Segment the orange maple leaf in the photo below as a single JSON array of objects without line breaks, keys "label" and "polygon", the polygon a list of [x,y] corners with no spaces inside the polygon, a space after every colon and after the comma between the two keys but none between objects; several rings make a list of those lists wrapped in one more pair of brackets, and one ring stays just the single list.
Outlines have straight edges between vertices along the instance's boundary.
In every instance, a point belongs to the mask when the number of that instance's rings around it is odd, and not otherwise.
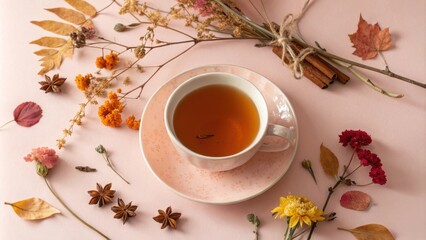
[{"label": "orange maple leaf", "polygon": [[388,27],[382,30],[377,23],[373,25],[366,22],[360,14],[360,18],[358,24],[358,28],[356,32],[348,35],[352,43],[354,48],[356,49],[352,54],[359,56],[364,60],[371,59],[377,56],[379,51],[383,51],[389,49],[391,46],[391,35]]}]

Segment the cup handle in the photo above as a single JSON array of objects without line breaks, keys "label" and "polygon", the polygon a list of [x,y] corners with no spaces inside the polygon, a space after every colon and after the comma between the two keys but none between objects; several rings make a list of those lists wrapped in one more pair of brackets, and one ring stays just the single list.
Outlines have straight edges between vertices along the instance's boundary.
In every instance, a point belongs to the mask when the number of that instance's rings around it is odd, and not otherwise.
[{"label": "cup handle", "polygon": [[274,136],[279,137],[285,139],[285,141],[281,143],[263,143],[260,148],[259,151],[266,152],[274,152],[283,151],[287,149],[294,144],[294,128],[293,126],[289,128],[280,125],[272,124],[268,124],[268,127],[266,132],[265,137],[270,136]]}]

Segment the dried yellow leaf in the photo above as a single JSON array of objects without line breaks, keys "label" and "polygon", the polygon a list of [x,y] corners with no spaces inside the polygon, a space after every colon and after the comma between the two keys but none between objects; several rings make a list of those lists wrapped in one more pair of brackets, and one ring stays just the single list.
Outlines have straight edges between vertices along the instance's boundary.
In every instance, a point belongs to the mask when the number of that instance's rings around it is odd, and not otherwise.
[{"label": "dried yellow leaf", "polygon": [[338,174],[339,162],[337,158],[333,152],[322,144],[321,143],[320,150],[320,161],[323,169],[325,173],[331,176],[336,177],[337,177]]},{"label": "dried yellow leaf", "polygon": [[90,28],[94,28],[94,26],[93,22],[89,19],[88,20],[84,22],[81,26],[83,27]]},{"label": "dried yellow leaf", "polygon": [[348,231],[354,235],[356,239],[361,240],[395,240],[394,236],[391,233],[385,226],[378,224],[368,224],[352,229],[337,228],[340,230]]},{"label": "dried yellow leaf", "polygon": [[77,31],[79,30],[72,25],[65,23],[49,20],[46,20],[42,21],[32,21],[30,22],[48,31],[61,35],[68,35],[73,32]]},{"label": "dried yellow leaf", "polygon": [[44,37],[40,38],[29,43],[32,44],[36,44],[42,46],[54,48],[60,47],[64,45],[67,41],[66,40],[62,38],[52,37]]},{"label": "dried yellow leaf", "polygon": [[79,11],[80,11],[89,16],[93,17],[97,14],[97,10],[90,4],[87,2],[83,0],[65,0],[65,1]]},{"label": "dried yellow leaf", "polygon": [[53,207],[49,204],[43,200],[39,198],[30,198],[24,200],[13,203],[9,203],[5,202],[6,205],[10,205],[13,209],[16,214],[21,218],[27,220],[35,220],[44,219],[61,212],[59,210]]},{"label": "dried yellow leaf", "polygon": [[39,56],[48,56],[56,54],[59,51],[55,49],[43,49],[39,50],[33,53]]},{"label": "dried yellow leaf", "polygon": [[42,61],[41,66],[43,67],[38,73],[39,75],[43,75],[49,71],[54,68],[55,65],[53,60],[54,56],[55,56],[60,53],[58,53],[53,55],[43,57],[43,58],[38,61]]},{"label": "dried yellow leaf", "polygon": [[74,47],[71,39],[68,40],[68,41],[59,51],[61,54],[63,58],[69,57],[67,58],[72,58],[74,51]]},{"label": "dried yellow leaf", "polygon": [[39,54],[40,55],[44,57],[38,61],[42,61],[41,65],[43,68],[39,71],[38,75],[42,75],[48,72],[54,68],[58,68],[61,66],[63,59],[67,57],[70,58],[73,56],[74,51],[74,47],[71,39],[69,39],[66,44],[61,47],[60,49],[55,52],[47,50],[44,52],[48,53],[49,52],[53,54],[45,54],[47,55]]},{"label": "dried yellow leaf", "polygon": [[84,23],[86,21],[86,17],[81,13],[71,9],[65,8],[52,8],[48,9],[45,9],[55,14],[62,19],[71,23],[79,25]]}]

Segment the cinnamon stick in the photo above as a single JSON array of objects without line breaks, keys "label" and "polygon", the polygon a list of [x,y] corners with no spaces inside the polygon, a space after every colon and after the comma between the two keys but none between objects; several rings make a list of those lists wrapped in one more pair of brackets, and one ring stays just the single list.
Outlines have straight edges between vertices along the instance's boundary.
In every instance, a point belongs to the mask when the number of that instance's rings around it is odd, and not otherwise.
[{"label": "cinnamon stick", "polygon": [[[328,87],[328,86],[327,82],[331,81],[323,74],[311,64],[305,61],[303,61],[300,63],[304,70],[304,76],[310,80],[315,84],[322,89],[324,89]],[[273,51],[277,56],[281,58],[283,49],[281,48],[283,47],[273,47]],[[284,60],[285,63],[288,64],[290,63],[289,57],[287,54]]]},{"label": "cinnamon stick", "polygon": [[[333,80],[336,80],[344,84],[346,84],[350,79],[350,77],[345,74],[337,68],[319,56],[315,54],[311,54],[306,57],[305,58],[306,61],[310,63],[317,68],[329,78]],[[296,42],[293,42],[291,47],[298,53],[302,50],[303,50],[303,47]]]},{"label": "cinnamon stick", "polygon": [[[311,64],[325,75],[332,82],[337,79],[337,74],[326,64],[323,61],[313,54],[309,54],[311,55],[308,55],[304,58],[307,62]],[[290,45],[293,50],[294,50],[296,54],[299,54],[303,49],[304,48],[294,43],[293,43]]]}]

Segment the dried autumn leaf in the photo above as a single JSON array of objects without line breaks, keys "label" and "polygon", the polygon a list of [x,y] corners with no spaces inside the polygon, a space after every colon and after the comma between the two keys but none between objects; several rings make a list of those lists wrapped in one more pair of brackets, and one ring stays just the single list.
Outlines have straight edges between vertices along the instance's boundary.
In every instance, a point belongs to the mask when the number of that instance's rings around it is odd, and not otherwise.
[{"label": "dried autumn leaf", "polygon": [[30,22],[46,30],[60,35],[64,35],[68,36],[69,34],[73,32],[78,31],[79,30],[72,25],[65,23],[55,21],[51,20],[44,20],[42,21],[32,21]]},{"label": "dried autumn leaf", "polygon": [[40,38],[29,43],[32,44],[36,44],[41,46],[55,48],[60,47],[67,43],[67,40],[63,39],[64,38],[50,37],[44,37]]},{"label": "dried autumn leaf", "polygon": [[89,16],[94,17],[97,13],[96,9],[90,4],[87,2],[83,0],[65,0],[65,1],[76,9],[80,11]]},{"label": "dried autumn leaf", "polygon": [[352,229],[337,228],[340,230],[347,231],[351,233],[355,236],[356,239],[361,240],[395,240],[395,239],[391,233],[385,226],[378,224],[368,224]]},{"label": "dried autumn leaf", "polygon": [[323,169],[325,173],[331,176],[336,177],[337,177],[338,173],[339,163],[337,158],[333,152],[322,144],[321,143],[320,150],[320,161]]},{"label": "dried autumn leaf", "polygon": [[[73,54],[74,50],[74,47],[71,39],[69,39],[66,44],[62,46],[59,50],[49,51],[51,50],[47,50],[44,52],[42,52],[38,55],[44,56],[38,61],[42,61],[41,66],[43,67],[38,73],[39,75],[43,75],[54,68],[54,67],[59,68],[61,64],[63,59],[67,57],[71,58]],[[53,53],[51,54],[46,54],[48,53]]]},{"label": "dried autumn leaf", "polygon": [[352,54],[359,56],[364,60],[369,59],[376,57],[379,51],[383,51],[389,49],[391,46],[391,36],[388,28],[381,30],[380,26],[377,23],[373,25],[366,22],[360,14],[360,16],[358,24],[358,28],[356,32],[348,35],[352,43],[354,48],[356,49]]},{"label": "dried autumn leaf", "polygon": [[363,192],[359,191],[348,191],[341,196],[340,202],[341,206],[350,209],[360,211],[366,210],[370,206],[371,200],[370,196],[367,194]]},{"label": "dried autumn leaf", "polygon": [[65,8],[52,8],[48,9],[45,9],[55,14],[66,21],[79,25],[83,23],[86,21],[86,17],[81,13],[71,9]]},{"label": "dried autumn leaf", "polygon": [[82,27],[89,28],[87,29],[94,28],[94,26],[93,22],[89,19],[85,21],[81,26]]},{"label": "dried autumn leaf", "polygon": [[61,212],[59,210],[53,207],[49,204],[43,200],[39,198],[30,198],[24,200],[13,203],[9,203],[5,202],[6,205],[10,205],[13,209],[16,214],[21,218],[27,220],[35,220],[44,219]]},{"label": "dried autumn leaf", "polygon": [[74,47],[71,39],[69,39],[65,45],[60,49],[59,50],[60,54],[61,53],[62,58],[67,58],[65,57],[71,58],[73,55],[74,51]]},{"label": "dried autumn leaf", "polygon": [[43,49],[39,50],[33,53],[39,56],[50,56],[55,54],[58,53],[58,50],[54,49]]},{"label": "dried autumn leaf", "polygon": [[37,104],[33,102],[24,102],[16,107],[13,113],[14,117],[14,119],[18,125],[26,127],[30,127],[38,123],[42,116],[42,111],[41,107]]}]

